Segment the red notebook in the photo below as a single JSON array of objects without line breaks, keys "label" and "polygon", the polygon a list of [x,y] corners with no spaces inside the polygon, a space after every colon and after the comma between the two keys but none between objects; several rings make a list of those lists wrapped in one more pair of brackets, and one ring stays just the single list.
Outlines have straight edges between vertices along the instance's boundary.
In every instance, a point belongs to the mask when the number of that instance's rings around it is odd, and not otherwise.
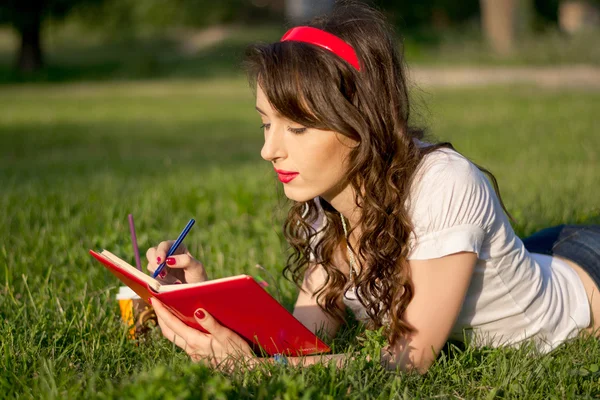
[{"label": "red notebook", "polygon": [[156,297],[175,315],[189,326],[205,332],[195,319],[193,313],[198,308],[204,308],[223,325],[234,331],[248,342],[258,354],[265,353],[269,355],[280,353],[292,356],[329,352],[330,348],[293,316],[250,276],[241,275],[192,284],[162,285],[157,281],[104,249],[100,254],[90,249],[90,254],[102,263],[118,278],[147,302],[150,297]]}]

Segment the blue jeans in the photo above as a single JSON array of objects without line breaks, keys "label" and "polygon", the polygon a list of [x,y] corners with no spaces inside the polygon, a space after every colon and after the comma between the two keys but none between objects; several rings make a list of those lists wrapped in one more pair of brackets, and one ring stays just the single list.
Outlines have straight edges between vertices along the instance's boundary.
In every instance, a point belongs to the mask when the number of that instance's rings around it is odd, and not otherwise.
[{"label": "blue jeans", "polygon": [[556,255],[574,262],[587,272],[600,289],[600,225],[560,225],[553,227],[544,229],[522,240],[527,250],[531,253],[537,253],[549,255]]}]

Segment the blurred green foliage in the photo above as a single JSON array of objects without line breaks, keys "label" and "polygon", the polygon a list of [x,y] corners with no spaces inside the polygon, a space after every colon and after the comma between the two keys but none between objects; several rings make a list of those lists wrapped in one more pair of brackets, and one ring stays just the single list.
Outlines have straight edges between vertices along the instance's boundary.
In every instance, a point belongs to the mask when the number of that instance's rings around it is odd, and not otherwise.
[{"label": "blurred green foliage", "polygon": [[216,24],[239,22],[258,22],[266,20],[280,19],[282,15],[277,15],[272,9],[264,7],[257,7],[249,0],[222,0],[218,1],[198,0],[104,0],[103,3],[83,6],[76,10],[75,17],[81,24],[99,30],[121,34],[131,34],[143,32],[155,32],[174,27],[189,27],[198,28]]},{"label": "blurred green foliage", "polygon": [[402,0],[374,0],[371,3],[385,10],[398,26],[402,28],[414,28],[432,24],[441,27],[459,24],[473,18],[477,18],[479,11],[479,0],[421,0],[417,2]]},{"label": "blurred green foliage", "polygon": [[536,8],[537,13],[542,20],[555,22],[558,21],[558,12],[560,0],[534,0],[535,10]]}]

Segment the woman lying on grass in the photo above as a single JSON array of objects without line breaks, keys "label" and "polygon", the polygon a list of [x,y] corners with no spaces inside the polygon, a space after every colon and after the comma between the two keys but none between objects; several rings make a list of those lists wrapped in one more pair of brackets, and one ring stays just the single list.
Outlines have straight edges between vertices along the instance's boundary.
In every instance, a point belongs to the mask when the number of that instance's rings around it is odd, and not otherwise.
[{"label": "woman lying on grass", "polygon": [[[489,174],[493,187],[478,167],[454,150],[450,144],[425,142],[423,132],[408,125],[409,111],[408,91],[402,61],[383,16],[364,5],[345,1],[329,15],[313,20],[308,27],[295,27],[278,42],[250,46],[246,64],[256,91],[256,109],[262,119],[265,141],[260,155],[273,166],[287,197],[293,201],[283,231],[293,250],[284,272],[301,287],[293,315],[314,332],[322,329],[333,338],[340,327],[347,307],[371,330],[383,327],[389,343],[381,358],[388,368],[427,370],[448,339],[465,340],[475,346],[516,346],[532,340],[541,352],[548,352],[581,333],[600,328],[600,226],[561,226],[544,230],[523,241],[515,235],[501,201],[495,179]],[[202,310],[197,311],[198,322],[211,334],[202,333],[184,325],[159,303],[154,303],[162,333],[195,359],[209,358],[215,365],[241,351],[247,359],[255,357],[246,342]],[[202,264],[181,246],[177,255],[167,259],[168,271],[161,277],[167,281],[196,282],[208,279]],[[337,354],[283,360],[295,365],[334,361],[340,364],[351,355]],[[149,270],[154,271],[173,242],[168,241],[148,250]]]}]

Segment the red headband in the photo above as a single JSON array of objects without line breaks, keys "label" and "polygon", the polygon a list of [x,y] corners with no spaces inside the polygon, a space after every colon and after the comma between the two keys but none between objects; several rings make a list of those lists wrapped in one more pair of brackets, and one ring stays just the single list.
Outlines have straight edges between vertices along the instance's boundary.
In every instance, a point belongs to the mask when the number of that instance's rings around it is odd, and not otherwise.
[{"label": "red headband", "polygon": [[281,39],[281,42],[286,41],[294,41],[303,42],[315,45],[330,51],[343,59],[349,63],[360,72],[360,65],[355,51],[351,45],[334,35],[320,29],[307,26],[300,26],[288,30]]}]

